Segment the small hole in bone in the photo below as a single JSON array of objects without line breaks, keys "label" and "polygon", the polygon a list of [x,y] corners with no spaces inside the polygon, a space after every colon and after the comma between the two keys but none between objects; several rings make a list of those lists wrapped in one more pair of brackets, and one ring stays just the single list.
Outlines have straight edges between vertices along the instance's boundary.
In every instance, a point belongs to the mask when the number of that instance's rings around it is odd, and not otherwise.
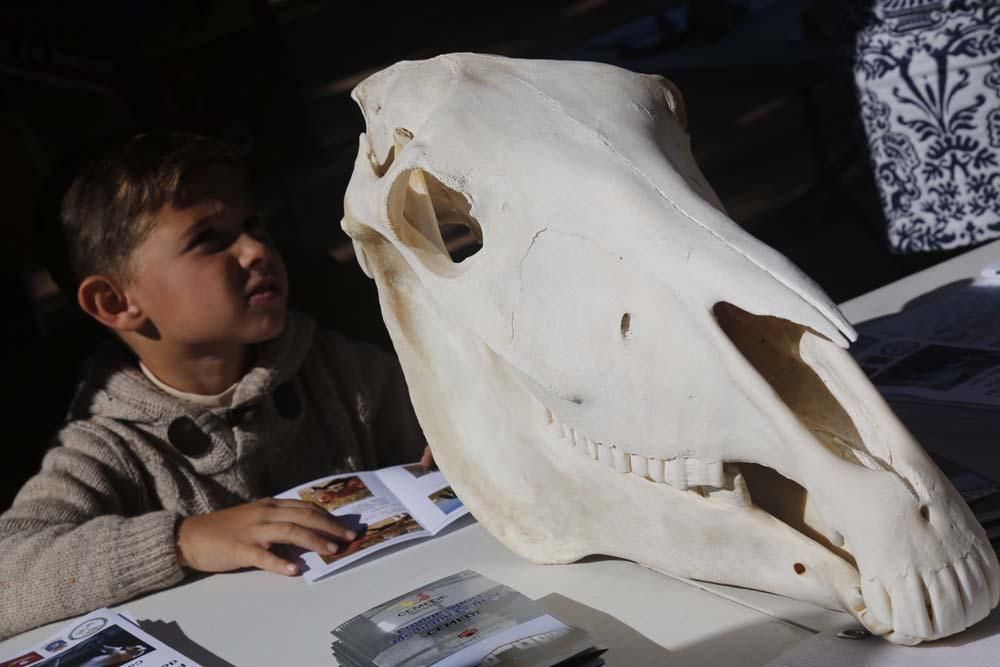
[{"label": "small hole in bone", "polygon": [[620,326],[621,334],[622,338],[626,338],[630,335],[631,319],[631,315],[627,312],[622,315]]},{"label": "small hole in bone", "polygon": [[796,574],[800,575],[804,574],[806,570],[805,566],[801,563],[795,563],[793,567],[793,568],[796,573]]},{"label": "small hole in bone", "polygon": [[928,520],[929,522],[929,509],[927,505],[922,505],[920,508],[920,513],[924,520]]}]

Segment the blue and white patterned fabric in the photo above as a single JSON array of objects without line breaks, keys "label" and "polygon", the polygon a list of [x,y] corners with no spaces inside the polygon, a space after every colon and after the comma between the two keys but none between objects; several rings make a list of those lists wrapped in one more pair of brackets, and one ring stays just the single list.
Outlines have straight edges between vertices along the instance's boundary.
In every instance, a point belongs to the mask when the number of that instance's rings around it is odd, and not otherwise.
[{"label": "blue and white patterned fabric", "polygon": [[881,201],[887,219],[889,243],[895,252],[906,253],[952,249],[1000,236],[1000,0],[874,0],[855,39],[854,74]]}]

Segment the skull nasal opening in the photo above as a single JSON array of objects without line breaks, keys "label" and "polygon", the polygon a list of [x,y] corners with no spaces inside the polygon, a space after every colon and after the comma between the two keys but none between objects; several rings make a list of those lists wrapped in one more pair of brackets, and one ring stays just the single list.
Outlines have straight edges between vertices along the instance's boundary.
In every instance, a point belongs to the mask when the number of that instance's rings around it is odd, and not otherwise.
[{"label": "skull nasal opening", "polygon": [[796,323],[777,317],[752,314],[726,302],[718,302],[713,308],[713,313],[720,327],[744,357],[771,387],[780,399],[821,444],[845,460],[870,467],[874,459],[851,416],[824,381],[800,353],[802,338],[811,331]]},{"label": "skull nasal opening", "polygon": [[419,168],[402,172],[394,182],[389,199],[389,222],[399,239],[423,259],[428,268],[444,274],[453,274],[455,266],[479,252],[483,246],[483,235],[481,225],[471,214],[471,204],[463,194],[445,185],[431,174]]}]

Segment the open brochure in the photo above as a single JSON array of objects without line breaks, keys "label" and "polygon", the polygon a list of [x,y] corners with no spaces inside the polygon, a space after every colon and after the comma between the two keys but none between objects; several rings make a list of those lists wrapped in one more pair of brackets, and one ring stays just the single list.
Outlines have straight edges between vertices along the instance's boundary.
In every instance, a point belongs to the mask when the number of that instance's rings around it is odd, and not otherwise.
[{"label": "open brochure", "polygon": [[100,665],[120,665],[127,667],[200,667],[198,663],[184,656],[142,630],[135,619],[126,613],[118,613],[105,609],[99,609],[66,625],[57,633],[29,650],[18,655],[0,659],[0,667],[94,667]]},{"label": "open brochure", "polygon": [[410,540],[432,536],[468,512],[440,471],[433,469],[426,472],[418,462],[371,471],[346,473],[322,478],[304,484],[276,496],[280,498],[299,499],[314,503],[337,517],[340,522],[358,534],[357,539],[345,545],[335,554],[327,556],[305,551],[301,556],[306,566],[302,576],[310,582],[385,548]]},{"label": "open brochure", "polygon": [[510,588],[470,570],[466,570],[430,583],[351,618],[332,631],[337,640],[332,645],[334,656],[344,667],[457,667],[490,666],[547,667],[557,665],[580,667],[596,667],[604,663],[600,656],[605,649],[595,645],[591,637],[581,629],[570,626],[550,614],[537,602]]}]

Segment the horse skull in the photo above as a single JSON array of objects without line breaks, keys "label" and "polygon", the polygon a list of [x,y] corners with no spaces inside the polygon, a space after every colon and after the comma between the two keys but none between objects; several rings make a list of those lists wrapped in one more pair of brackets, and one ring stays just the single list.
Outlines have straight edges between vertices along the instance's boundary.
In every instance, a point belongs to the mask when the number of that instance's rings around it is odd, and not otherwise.
[{"label": "horse skull", "polygon": [[[614,555],[687,577],[762,589],[849,611],[876,634],[907,644],[957,633],[987,615],[998,602],[999,566],[982,529],[952,486],[908,433],[846,352],[853,330],[822,291],[786,259],[733,224],[692,160],[680,93],[666,80],[593,63],[518,60],[458,53],[395,65],[363,81],[353,92],[367,123],[345,200],[344,230],[353,238],[360,265],[377,283],[383,314],[405,372],[417,414],[442,470],[479,521],[512,550],[536,562],[571,562],[594,552]],[[439,229],[448,224],[466,225],[483,248],[460,262],[451,257]]]}]

